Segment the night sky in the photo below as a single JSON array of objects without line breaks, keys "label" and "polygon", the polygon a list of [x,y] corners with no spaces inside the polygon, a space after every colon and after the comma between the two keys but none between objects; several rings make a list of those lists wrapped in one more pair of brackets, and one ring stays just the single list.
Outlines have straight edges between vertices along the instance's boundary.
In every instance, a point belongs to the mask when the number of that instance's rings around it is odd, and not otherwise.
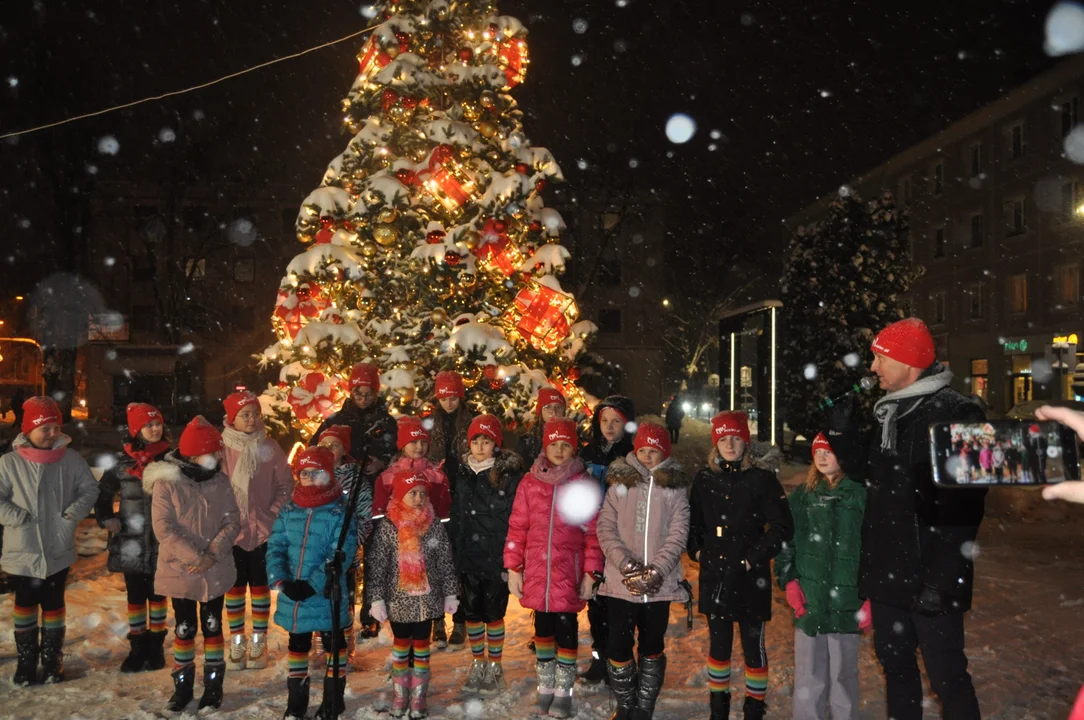
[{"label": "night sky", "polygon": [[[914,0],[904,3],[754,1],[729,3],[658,0],[519,0],[499,6],[528,24],[532,61],[526,84],[515,91],[533,143],[551,148],[572,185],[623,185],[664,190],[669,200],[669,228],[678,261],[709,256],[720,269],[733,259],[762,259],[765,240],[779,243],[781,219],[897,152],[994,99],[1053,63],[1042,51],[1043,21],[1051,3],[1013,0]],[[341,134],[338,107],[355,74],[359,38],[201,91],[1,143],[4,173],[0,181],[0,231],[21,283],[64,263],[56,254],[74,246],[54,237],[64,198],[104,179],[139,179],[162,153],[161,130],[185,131],[198,138],[199,177],[266,178],[302,187],[298,203],[349,139]],[[309,1],[152,3],[127,0],[7,0],[0,24],[0,133],[199,83],[364,28],[359,2]],[[672,145],[662,129],[675,111],[694,117],[699,130],[688,144]],[[113,135],[120,146],[115,156],[99,152],[99,140]]]}]

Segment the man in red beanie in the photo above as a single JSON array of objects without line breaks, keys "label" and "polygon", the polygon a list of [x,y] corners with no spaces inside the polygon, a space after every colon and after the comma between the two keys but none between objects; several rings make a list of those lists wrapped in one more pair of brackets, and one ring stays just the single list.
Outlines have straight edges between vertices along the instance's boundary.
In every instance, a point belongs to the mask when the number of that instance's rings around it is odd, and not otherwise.
[{"label": "man in red beanie", "polygon": [[985,489],[941,489],[933,484],[928,427],[937,422],[982,422],[986,418],[980,407],[948,386],[953,375],[936,360],[933,340],[924,322],[913,317],[890,324],[877,335],[871,346],[875,358],[871,367],[887,394],[874,403],[875,430],[868,437],[860,433],[854,398],[831,408],[828,420],[828,439],[847,476],[867,482],[867,501],[863,524],[859,595],[871,601],[876,653],[886,678],[887,714],[899,720],[921,717],[923,691],[916,656],[920,648],[931,686],[941,702],[943,717],[970,720],[981,717],[964,650],[964,615],[971,606],[974,574],[972,556],[960,549],[974,543],[984,512]]}]

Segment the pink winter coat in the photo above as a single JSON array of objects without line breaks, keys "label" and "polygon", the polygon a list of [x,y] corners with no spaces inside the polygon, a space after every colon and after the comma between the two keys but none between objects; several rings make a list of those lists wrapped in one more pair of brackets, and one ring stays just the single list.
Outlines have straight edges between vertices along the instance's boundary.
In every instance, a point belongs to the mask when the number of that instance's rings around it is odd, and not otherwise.
[{"label": "pink winter coat", "polygon": [[988,447],[983,447],[980,451],[979,457],[980,465],[983,469],[990,470],[993,464],[993,455],[992,450]]},{"label": "pink winter coat", "polygon": [[[285,454],[274,440],[265,437],[260,446],[261,461],[248,486],[248,508],[247,517],[242,514],[240,532],[234,544],[249,552],[269,540],[274,522],[281,510],[291,499],[294,485],[292,473]],[[224,470],[231,478],[241,452],[226,445],[224,449]]]},{"label": "pink winter coat", "polygon": [[[240,526],[239,515],[232,487],[226,475],[219,472],[209,479],[198,481],[186,474],[193,466],[179,460],[174,450],[162,461],[152,463],[145,468],[142,480],[144,491],[152,496],[152,525],[159,547],[154,583],[155,592],[166,597],[205,602],[224,595],[233,585],[236,579],[232,550]],[[199,561],[201,554],[209,554],[217,561],[207,571],[197,573],[191,568]]]},{"label": "pink winter coat", "polygon": [[592,509],[591,519],[584,525],[568,525],[557,510],[560,496],[569,483],[579,480],[598,488],[598,482],[586,472],[582,460],[577,457],[565,465],[554,467],[542,454],[520,482],[512,508],[503,559],[505,568],[518,570],[522,568],[524,579],[521,606],[543,612],[579,612],[586,605],[579,595],[580,584],[585,573],[602,572],[604,560],[596,535],[597,507]]}]

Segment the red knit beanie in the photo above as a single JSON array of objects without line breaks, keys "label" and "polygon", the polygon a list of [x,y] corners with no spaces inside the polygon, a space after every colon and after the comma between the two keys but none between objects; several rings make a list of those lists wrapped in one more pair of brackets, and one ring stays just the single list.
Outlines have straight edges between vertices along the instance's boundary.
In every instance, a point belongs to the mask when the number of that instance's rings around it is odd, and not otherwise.
[{"label": "red knit beanie", "polygon": [[467,436],[469,442],[479,435],[483,435],[493,440],[497,447],[502,447],[503,436],[501,423],[495,415],[489,414],[483,414],[474,418],[470,424]]},{"label": "red knit beanie", "polygon": [[161,422],[163,419],[159,410],[150,404],[142,403],[130,403],[126,409],[128,430],[131,436],[134,437],[139,434],[143,427],[152,422],[157,421]]},{"label": "red knit beanie", "polygon": [[429,486],[427,478],[422,472],[408,469],[395,472],[393,476],[393,486],[392,497],[395,502],[401,502],[407,493],[416,487],[423,486],[428,492]]},{"label": "red knit beanie", "polygon": [[376,365],[369,363],[358,363],[352,367],[350,378],[349,385],[351,391],[358,387],[368,387],[375,393],[379,392],[380,386],[379,370]]},{"label": "red knit beanie", "polygon": [[819,449],[823,449],[833,453],[831,446],[823,432],[817,434],[812,444],[812,452],[814,456]]},{"label": "red knit beanie", "polygon": [[747,416],[744,412],[730,411],[724,411],[713,417],[711,421],[712,427],[712,436],[713,444],[717,443],[721,438],[728,436],[736,436],[740,438],[748,445],[750,441],[750,433]]},{"label": "red knit beanie", "polygon": [[217,452],[223,449],[221,433],[201,415],[192,419],[182,432],[178,447],[179,454],[187,458],[192,458]]},{"label": "red knit beanie", "polygon": [[345,454],[349,455],[351,448],[351,436],[352,432],[350,427],[346,425],[332,425],[322,432],[318,439],[318,443],[322,441],[327,437],[335,438],[343,445]]},{"label": "red knit beanie", "polygon": [[644,447],[653,448],[662,452],[664,459],[669,458],[671,454],[671,445],[670,436],[667,429],[657,424],[644,422],[640,424],[635,435],[633,447],[635,452]]},{"label": "red knit beanie", "polygon": [[26,434],[43,425],[49,423],[62,425],[62,416],[58,405],[53,399],[47,396],[36,396],[28,399],[24,402],[22,407],[24,413],[21,426],[22,433]]},{"label": "red knit beanie", "polygon": [[456,397],[463,399],[465,398],[465,390],[462,375],[453,371],[442,371],[437,374],[435,381],[435,395],[437,399]]},{"label": "red knit beanie", "polygon": [[558,390],[548,387],[540,388],[536,403],[536,415],[541,416],[542,408],[551,404],[559,404],[563,407],[567,407],[567,402],[564,396]]},{"label": "red knit beanie", "polygon": [[259,400],[253,393],[246,391],[232,393],[226,397],[223,403],[226,414],[226,424],[232,426],[237,415],[244,407],[251,405],[255,405],[259,408]]},{"label": "red knit beanie", "polygon": [[410,416],[401,416],[397,422],[397,447],[400,451],[408,444],[413,441],[422,440],[428,442],[430,438],[429,433],[425,428],[421,419]]},{"label": "red knit beanie", "polygon": [[907,318],[891,324],[883,329],[876,337],[871,346],[873,352],[887,357],[914,368],[926,369],[936,361],[934,341],[925,323],[917,318]]},{"label": "red knit beanie", "polygon": [[327,474],[327,482],[321,484],[329,484],[335,478],[334,455],[331,450],[317,446],[304,448],[294,459],[293,468],[295,478],[300,479],[301,470],[313,469],[322,471]]},{"label": "red knit beanie", "polygon": [[575,448],[578,443],[578,437],[575,423],[572,419],[564,418],[552,420],[546,423],[543,430],[543,449],[548,448],[552,444],[559,441],[567,442]]}]

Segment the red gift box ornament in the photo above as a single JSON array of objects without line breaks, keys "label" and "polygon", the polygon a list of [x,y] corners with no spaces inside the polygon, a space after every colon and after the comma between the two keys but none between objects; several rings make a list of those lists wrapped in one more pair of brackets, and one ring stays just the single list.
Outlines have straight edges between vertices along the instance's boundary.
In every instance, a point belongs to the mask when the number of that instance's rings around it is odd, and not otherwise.
[{"label": "red gift box ornament", "polygon": [[515,298],[510,313],[515,327],[528,341],[532,347],[547,352],[554,352],[570,333],[570,328],[578,316],[578,311],[573,297],[537,282],[532,281],[527,288],[520,291]]},{"label": "red gift box ornament", "polygon": [[475,253],[483,270],[493,275],[503,278],[509,277],[516,272],[519,266],[523,261],[523,256],[507,235],[507,225],[502,221],[490,219],[483,224],[480,240]]},{"label": "red gift box ornament", "polygon": [[334,412],[338,408],[339,394],[336,383],[328,380],[322,373],[308,373],[298,384],[291,388],[288,400],[298,418],[302,420],[316,417],[325,418]]},{"label": "red gift box ornament", "polygon": [[511,89],[524,81],[528,62],[528,54],[526,42],[521,39],[512,39],[498,43],[498,63],[504,72],[506,79],[505,89]]},{"label": "red gift box ornament", "polygon": [[438,204],[454,218],[461,214],[465,206],[477,199],[478,195],[477,185],[473,178],[458,161],[455,156],[455,149],[449,145],[438,145],[431,153],[427,170],[418,173],[417,177],[422,181],[422,186],[433,199]]},{"label": "red gift box ornament", "polygon": [[324,295],[320,287],[315,284],[303,283],[293,290],[280,290],[276,302],[274,317],[280,321],[291,342],[301,328],[305,318],[311,319],[319,316],[323,310],[330,305],[330,301]]}]

